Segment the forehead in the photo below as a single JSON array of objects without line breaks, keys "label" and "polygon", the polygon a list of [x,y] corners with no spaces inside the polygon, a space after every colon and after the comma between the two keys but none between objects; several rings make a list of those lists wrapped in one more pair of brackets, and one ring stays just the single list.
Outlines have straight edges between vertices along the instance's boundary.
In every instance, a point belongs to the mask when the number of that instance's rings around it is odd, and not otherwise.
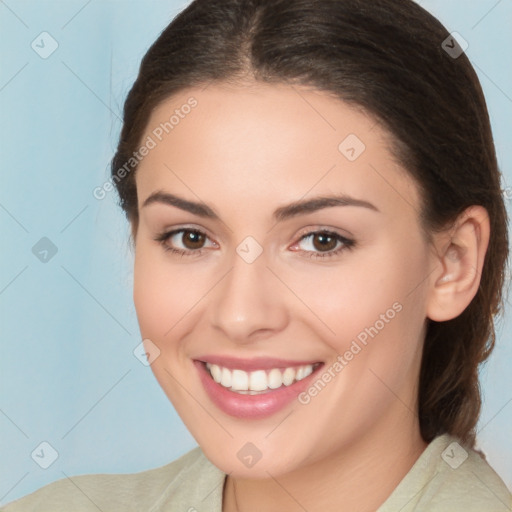
[{"label": "forehead", "polygon": [[372,201],[383,211],[408,208],[417,213],[419,195],[411,177],[397,162],[389,150],[390,136],[373,118],[358,107],[349,105],[327,93],[297,86],[255,83],[240,85],[222,83],[182,91],[159,104],[150,117],[142,142],[151,140],[152,148],[139,164],[136,178],[140,205],[148,195],[158,189],[181,192],[195,201],[199,197],[212,200],[213,205],[231,201],[246,206],[251,200],[256,204],[262,198],[277,205],[294,201],[304,196],[329,192],[344,193]]}]

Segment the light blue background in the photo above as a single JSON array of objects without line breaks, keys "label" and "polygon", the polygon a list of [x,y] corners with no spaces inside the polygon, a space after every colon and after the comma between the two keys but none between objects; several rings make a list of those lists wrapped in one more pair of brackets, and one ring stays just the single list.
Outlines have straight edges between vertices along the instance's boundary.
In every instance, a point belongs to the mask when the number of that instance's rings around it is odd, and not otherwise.
[{"label": "light blue background", "polygon": [[[132,354],[140,339],[131,294],[132,255],[128,242],[128,228],[113,192],[100,202],[91,192],[109,178],[109,163],[119,133],[121,108],[126,94],[136,76],[141,57],[167,23],[189,2],[181,1],[75,1],[7,0],[0,2],[0,43],[2,61],[0,75],[0,137],[1,157],[0,222],[2,233],[0,276],[1,337],[0,388],[0,503],[11,501],[65,475],[108,472],[135,472],[166,464],[196,445],[156,382],[149,368],[142,365]],[[511,34],[512,0],[424,0],[420,3],[440,18],[450,31],[457,31],[469,42],[468,54],[478,71],[488,102],[505,187],[512,183],[511,169],[512,89]],[[478,441],[496,470],[512,488],[512,376],[511,306],[499,326],[499,343],[481,376],[485,399]],[[31,452],[44,440],[58,450],[59,458],[45,471],[32,460]],[[50,33],[60,46],[48,59],[41,59],[30,46],[33,40],[43,31]],[[39,262],[31,248],[43,237],[49,237],[59,250],[48,263]]]}]

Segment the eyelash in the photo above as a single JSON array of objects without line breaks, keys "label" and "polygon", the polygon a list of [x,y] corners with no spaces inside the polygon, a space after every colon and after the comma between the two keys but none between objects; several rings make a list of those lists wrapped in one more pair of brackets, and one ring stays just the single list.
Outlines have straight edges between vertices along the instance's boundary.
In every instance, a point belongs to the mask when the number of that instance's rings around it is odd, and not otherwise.
[{"label": "eyelash", "polygon": [[[301,236],[297,243],[299,243],[308,238],[318,234],[321,234],[333,237],[344,245],[336,249],[322,253],[323,252],[303,251],[310,256],[303,256],[316,259],[322,259],[336,256],[346,250],[352,251],[356,245],[355,241],[342,236],[335,232],[326,230],[310,231]],[[200,256],[203,252],[203,248],[195,250],[190,250],[178,249],[168,246],[166,242],[173,236],[179,233],[191,232],[197,234],[203,235],[208,238],[206,234],[200,230],[189,228],[181,228],[171,231],[162,233],[155,237],[155,241],[159,242],[165,251],[182,256],[191,257]]]}]

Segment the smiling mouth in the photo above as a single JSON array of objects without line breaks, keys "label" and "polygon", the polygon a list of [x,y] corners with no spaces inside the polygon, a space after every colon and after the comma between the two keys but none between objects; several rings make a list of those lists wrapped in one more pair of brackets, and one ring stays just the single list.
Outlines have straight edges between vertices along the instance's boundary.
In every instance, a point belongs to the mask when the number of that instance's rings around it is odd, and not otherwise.
[{"label": "smiling mouth", "polygon": [[233,369],[214,364],[203,362],[207,372],[215,382],[224,388],[235,393],[246,395],[254,395],[265,394],[281,388],[285,388],[290,386],[295,383],[304,379],[313,373],[322,363],[315,363],[283,368],[272,368],[264,370],[246,371],[239,369]]}]

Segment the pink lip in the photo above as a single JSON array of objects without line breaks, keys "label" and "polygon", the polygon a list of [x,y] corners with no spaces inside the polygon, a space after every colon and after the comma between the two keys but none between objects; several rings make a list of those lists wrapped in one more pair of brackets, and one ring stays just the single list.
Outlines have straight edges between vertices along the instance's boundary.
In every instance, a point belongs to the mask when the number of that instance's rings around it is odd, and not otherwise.
[{"label": "pink lip", "polygon": [[[206,367],[204,362],[194,359],[194,364],[198,370],[201,381],[207,394],[214,404],[227,414],[238,418],[249,419],[260,419],[270,416],[288,405],[303,391],[309,386],[323,364],[316,368],[311,375],[288,386],[283,386],[275,390],[271,390],[265,393],[254,395],[244,395],[229,390],[214,381]],[[280,363],[276,366],[275,362],[284,361],[271,359],[246,361],[246,367],[239,366],[242,360],[230,360],[233,368],[244,369],[252,365],[254,370],[280,367]],[[291,364],[289,360],[283,367],[300,365],[300,363]],[[222,357],[222,366],[229,367],[227,361]],[[208,358],[208,362],[215,364],[212,359]],[[273,366],[269,366],[268,361],[273,361]]]},{"label": "pink lip", "polygon": [[203,357],[198,357],[197,360],[202,362],[219,365],[231,369],[238,369],[246,371],[267,370],[274,368],[284,369],[288,367],[295,367],[319,363],[319,361],[295,361],[276,358],[261,357],[257,357],[249,359],[243,359],[227,356],[222,356],[208,355]]}]

